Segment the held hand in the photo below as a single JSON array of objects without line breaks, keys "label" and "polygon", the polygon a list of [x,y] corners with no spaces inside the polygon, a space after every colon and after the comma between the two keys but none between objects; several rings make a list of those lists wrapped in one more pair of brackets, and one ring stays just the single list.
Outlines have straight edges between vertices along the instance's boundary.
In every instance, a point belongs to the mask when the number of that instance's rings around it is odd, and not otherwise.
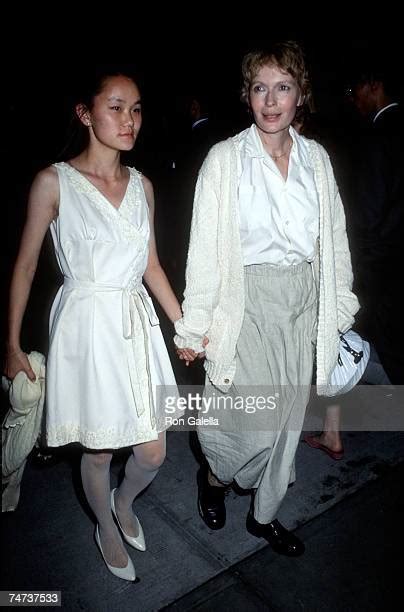
[{"label": "held hand", "polygon": [[[202,342],[202,346],[205,348],[209,342],[209,339],[205,336],[204,335]],[[205,351],[198,353],[197,356],[198,359],[202,359],[205,358]]]},{"label": "held hand", "polygon": [[193,350],[189,348],[176,348],[176,351],[178,356],[180,360],[185,360],[185,365],[188,366],[190,362],[195,360],[194,359],[197,357],[197,353]]},{"label": "held hand", "polygon": [[[181,360],[185,360],[187,367],[190,362],[194,361],[196,358],[201,359],[205,357],[205,353],[204,351],[197,353],[192,349],[188,348],[176,348],[177,354]],[[202,342],[202,347],[206,347],[210,340],[204,335]]]},{"label": "held hand", "polygon": [[7,378],[13,380],[19,371],[23,371],[32,382],[36,381],[36,376],[29,363],[27,355],[21,350],[11,350],[7,352],[5,365],[4,372]]}]

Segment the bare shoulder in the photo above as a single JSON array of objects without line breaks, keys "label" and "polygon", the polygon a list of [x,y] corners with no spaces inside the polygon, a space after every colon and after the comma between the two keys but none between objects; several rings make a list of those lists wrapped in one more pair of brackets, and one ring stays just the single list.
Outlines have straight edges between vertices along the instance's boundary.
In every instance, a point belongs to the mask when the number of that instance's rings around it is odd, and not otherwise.
[{"label": "bare shoulder", "polygon": [[40,206],[47,208],[52,208],[54,212],[57,212],[59,197],[59,181],[56,167],[50,166],[37,173],[32,183],[29,198],[30,204],[36,207]]},{"label": "bare shoulder", "polygon": [[150,208],[154,205],[154,192],[152,182],[146,176],[142,175],[142,182],[146,197],[146,198]]},{"label": "bare shoulder", "polygon": [[59,193],[59,180],[57,171],[54,166],[49,166],[41,170],[40,170],[33,180],[31,189],[36,190],[47,192],[53,192],[57,194]]},{"label": "bare shoulder", "polygon": [[144,189],[146,192],[150,192],[153,193],[153,186],[151,181],[144,175],[142,175],[142,181]]}]

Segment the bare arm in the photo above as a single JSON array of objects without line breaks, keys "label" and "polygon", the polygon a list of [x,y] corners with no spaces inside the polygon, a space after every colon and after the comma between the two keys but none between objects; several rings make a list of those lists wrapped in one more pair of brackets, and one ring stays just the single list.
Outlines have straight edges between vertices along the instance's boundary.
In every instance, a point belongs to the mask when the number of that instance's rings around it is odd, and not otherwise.
[{"label": "bare arm", "polygon": [[[152,292],[169,318],[173,323],[182,317],[182,312],[178,301],[162,268],[158,257],[155,238],[154,225],[154,196],[152,184],[146,177],[143,177],[143,183],[147,200],[149,207],[150,229],[149,252],[148,264],[144,274],[144,279]],[[185,349],[177,349],[177,353],[180,359],[185,360],[187,365],[197,357],[197,353],[191,349],[183,348]],[[207,337],[204,341],[204,347],[208,342]]]},{"label": "bare arm", "polygon": [[150,230],[148,263],[144,275],[144,279],[155,297],[167,315],[171,322],[173,322],[181,318],[182,314],[179,303],[172,289],[165,273],[161,266],[157,252],[154,228],[154,196],[152,184],[146,177],[143,177],[143,183],[149,208]]},{"label": "bare arm", "polygon": [[35,375],[30,367],[26,354],[21,350],[20,339],[22,323],[36,270],[41,247],[47,230],[51,222],[57,215],[57,210],[59,195],[59,188],[57,172],[54,168],[49,167],[39,173],[34,180],[30,190],[27,213],[27,217],[22,236],[21,242],[12,277],[10,291],[9,320],[9,332],[6,359],[5,373],[10,379],[14,378],[18,371],[23,370],[31,380],[35,380]]}]

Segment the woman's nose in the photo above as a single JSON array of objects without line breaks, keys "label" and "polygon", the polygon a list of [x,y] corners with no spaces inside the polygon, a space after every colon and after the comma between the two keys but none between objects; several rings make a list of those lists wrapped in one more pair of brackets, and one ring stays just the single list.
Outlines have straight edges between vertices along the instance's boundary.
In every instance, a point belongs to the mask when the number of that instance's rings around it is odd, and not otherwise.
[{"label": "woman's nose", "polygon": [[132,114],[133,113],[128,112],[124,118],[124,123],[125,125],[129,125],[133,126],[134,124],[134,118]]},{"label": "woman's nose", "polygon": [[271,91],[268,91],[265,98],[265,104],[269,106],[274,104],[275,102],[273,94]]}]

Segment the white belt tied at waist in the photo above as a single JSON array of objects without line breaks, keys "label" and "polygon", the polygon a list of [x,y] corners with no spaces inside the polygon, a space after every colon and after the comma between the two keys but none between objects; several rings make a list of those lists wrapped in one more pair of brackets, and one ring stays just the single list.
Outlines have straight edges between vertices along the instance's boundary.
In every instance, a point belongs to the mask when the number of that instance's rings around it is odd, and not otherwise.
[{"label": "white belt tied at waist", "polygon": [[[149,325],[158,325],[159,321],[150,298],[141,282],[133,287],[125,287],[86,281],[82,281],[64,277],[63,289],[69,291],[75,289],[86,289],[92,292],[115,292],[120,291],[122,295],[122,333],[124,338],[132,342],[132,350],[128,359],[128,370],[137,413],[140,417],[148,409],[152,426],[154,427],[156,422],[155,415],[149,357]],[[139,350],[141,341],[142,350]]]}]

